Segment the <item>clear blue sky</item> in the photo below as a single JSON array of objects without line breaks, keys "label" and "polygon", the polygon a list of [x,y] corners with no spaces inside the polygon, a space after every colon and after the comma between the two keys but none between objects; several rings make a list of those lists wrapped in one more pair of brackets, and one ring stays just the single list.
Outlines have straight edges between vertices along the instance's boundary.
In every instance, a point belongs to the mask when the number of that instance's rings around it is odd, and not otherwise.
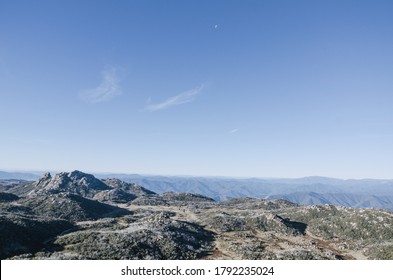
[{"label": "clear blue sky", "polygon": [[65,171],[77,169],[88,172],[116,172],[173,175],[207,175],[269,177],[298,177],[314,175],[348,178],[393,178],[393,1],[328,0],[322,1],[213,1],[38,1],[0,0],[0,170],[52,170]]}]

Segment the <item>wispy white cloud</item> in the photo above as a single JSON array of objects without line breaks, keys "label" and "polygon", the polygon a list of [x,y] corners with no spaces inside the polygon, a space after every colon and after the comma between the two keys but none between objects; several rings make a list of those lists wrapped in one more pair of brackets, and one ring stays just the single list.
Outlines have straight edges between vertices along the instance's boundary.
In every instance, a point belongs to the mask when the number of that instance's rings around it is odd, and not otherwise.
[{"label": "wispy white cloud", "polygon": [[80,97],[87,102],[92,103],[96,103],[105,102],[110,100],[117,96],[122,94],[122,89],[120,85],[120,80],[118,76],[115,68],[111,68],[102,72],[102,78],[101,82],[97,87],[81,91],[80,93]]},{"label": "wispy white cloud", "polygon": [[192,102],[195,98],[202,90],[204,86],[202,85],[200,86],[192,89],[181,93],[177,95],[170,97],[164,101],[160,103],[151,104],[145,107],[144,110],[147,111],[151,111],[149,112],[156,111],[166,109],[173,106],[182,104]]},{"label": "wispy white cloud", "polygon": [[230,134],[232,134],[238,132],[239,130],[240,129],[237,128],[233,129],[227,132]]}]

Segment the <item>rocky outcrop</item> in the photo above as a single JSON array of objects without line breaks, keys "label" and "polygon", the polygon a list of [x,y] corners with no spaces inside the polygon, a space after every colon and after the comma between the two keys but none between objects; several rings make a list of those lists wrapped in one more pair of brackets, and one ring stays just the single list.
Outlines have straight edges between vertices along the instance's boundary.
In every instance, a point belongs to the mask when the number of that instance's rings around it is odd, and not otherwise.
[{"label": "rocky outcrop", "polygon": [[103,182],[92,175],[77,171],[72,172],[68,173],[63,172],[58,174],[53,177],[48,173],[44,174],[37,182],[33,183],[34,189],[30,194],[31,195],[49,194],[60,193],[70,193],[78,195],[85,197],[91,198],[99,192],[106,190],[110,190],[111,188]]}]

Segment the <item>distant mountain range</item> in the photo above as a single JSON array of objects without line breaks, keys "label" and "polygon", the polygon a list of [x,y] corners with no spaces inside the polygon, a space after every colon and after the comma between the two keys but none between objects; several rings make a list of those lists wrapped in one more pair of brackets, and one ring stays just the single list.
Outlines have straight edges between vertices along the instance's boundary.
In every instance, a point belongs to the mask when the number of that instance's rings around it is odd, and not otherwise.
[{"label": "distant mountain range", "polygon": [[288,200],[295,203],[303,205],[313,205],[330,204],[350,207],[359,208],[380,208],[384,209],[393,210],[393,196],[381,196],[364,194],[346,193],[325,193],[305,192],[303,193],[300,192],[296,193],[285,194],[277,195],[273,195],[266,198],[271,199],[283,199]]},{"label": "distant mountain range", "polygon": [[[393,210],[393,180],[363,179],[356,180],[354,179],[346,180],[324,177],[310,177],[291,179],[271,179],[251,178],[245,179],[221,177],[193,177],[171,176],[150,176],[131,174],[118,174],[108,173],[106,174],[94,174],[98,178],[117,178],[123,181],[140,185],[157,193],[172,192],[187,192],[194,193],[210,197],[218,201],[222,201],[232,198],[249,197],[275,199],[281,198],[295,203],[307,205],[332,204],[336,205],[360,208],[369,207]],[[16,179],[33,180],[38,179],[40,175],[33,173],[12,173],[0,171],[0,179]]]},{"label": "distant mountain range", "polygon": [[18,172],[10,172],[0,171],[0,179],[13,179],[30,180],[34,180],[38,179],[41,175],[41,173],[36,173]]},{"label": "distant mountain range", "polygon": [[97,176],[102,178],[111,177],[115,177],[128,182],[132,182],[145,187],[157,193],[162,193],[170,191],[179,192],[189,192],[196,193],[213,198],[218,201],[223,201],[227,199],[245,197],[250,197],[272,199],[277,199],[281,198],[299,204],[309,205],[330,204],[360,208],[367,207],[379,208],[393,210],[393,180],[379,180],[375,179],[347,180],[323,177],[309,177],[293,179],[268,179],[252,178],[246,179],[215,177],[179,177],[157,176],[125,175],[117,174],[98,174]]}]

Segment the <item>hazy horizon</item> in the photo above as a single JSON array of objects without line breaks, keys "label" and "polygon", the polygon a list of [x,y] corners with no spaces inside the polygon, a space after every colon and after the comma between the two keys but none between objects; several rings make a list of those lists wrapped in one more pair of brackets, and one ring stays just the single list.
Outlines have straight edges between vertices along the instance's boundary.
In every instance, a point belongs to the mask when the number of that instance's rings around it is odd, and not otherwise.
[{"label": "hazy horizon", "polygon": [[297,177],[275,177],[241,176],[219,175],[213,175],[193,174],[154,174],[130,172],[98,172],[86,170],[73,169],[67,170],[33,170],[11,169],[1,169],[0,172],[15,173],[27,173],[37,175],[42,175],[48,172],[54,175],[63,172],[70,173],[68,172],[78,171],[96,176],[105,175],[123,175],[147,177],[168,177],[191,178],[223,178],[244,180],[251,179],[262,179],[268,180],[293,179],[316,178],[320,178],[344,180],[382,180],[392,181],[393,178],[375,178],[363,177],[355,178],[349,177],[345,178],[320,175],[309,175]]},{"label": "hazy horizon", "polygon": [[393,16],[393,1],[305,1],[178,1],[47,1],[4,0],[0,4],[0,169],[15,170],[77,170],[98,173],[170,174],[177,176],[208,176],[274,178],[298,178],[312,176],[339,178],[391,178],[393,162]]}]

